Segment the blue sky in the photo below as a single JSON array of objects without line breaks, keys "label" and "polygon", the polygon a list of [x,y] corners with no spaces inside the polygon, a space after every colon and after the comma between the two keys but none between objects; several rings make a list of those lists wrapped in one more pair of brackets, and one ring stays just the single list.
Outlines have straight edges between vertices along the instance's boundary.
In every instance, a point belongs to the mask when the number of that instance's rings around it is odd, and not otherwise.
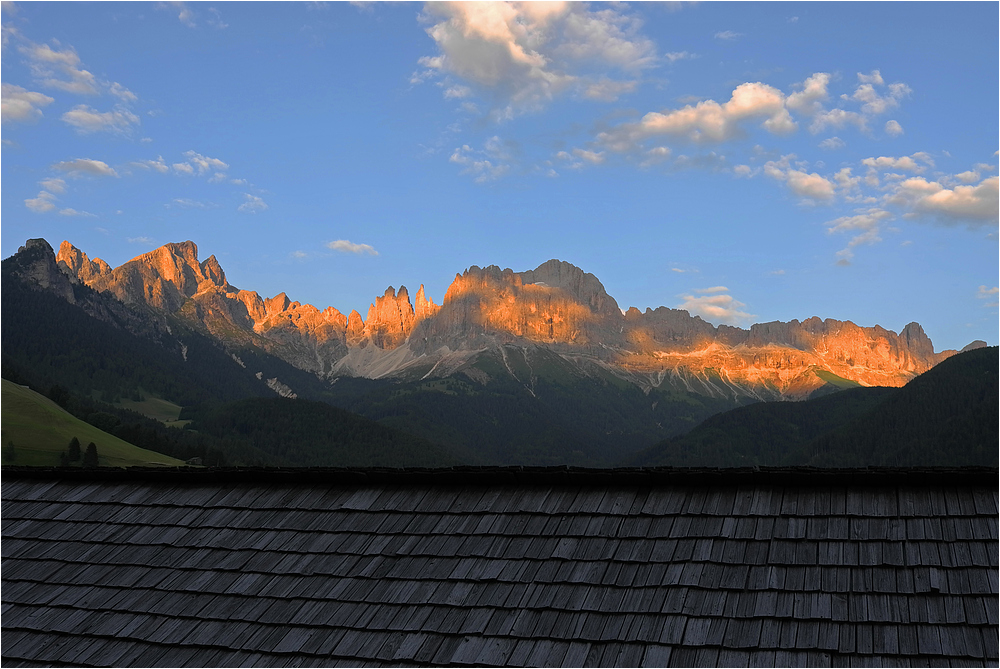
[{"label": "blue sky", "polygon": [[921,322],[938,349],[960,348],[976,338],[998,344],[998,3],[691,3],[641,4],[53,3],[3,4],[2,254],[9,257],[28,237],[67,240],[114,266],[166,242],[194,240],[203,259],[214,253],[237,287],[361,314],[387,286],[424,287],[438,304],[455,274],[474,264],[528,270],[553,257],[595,274],[622,307],[681,307],[716,324],[833,317],[898,331],[911,321]]}]

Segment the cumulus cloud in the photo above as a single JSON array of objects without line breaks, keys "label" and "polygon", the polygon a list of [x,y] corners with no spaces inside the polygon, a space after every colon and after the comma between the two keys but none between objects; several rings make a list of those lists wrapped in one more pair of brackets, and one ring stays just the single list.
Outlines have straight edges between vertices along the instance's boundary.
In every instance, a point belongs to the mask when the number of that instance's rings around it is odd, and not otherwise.
[{"label": "cumulus cloud", "polygon": [[43,190],[34,198],[24,200],[25,206],[30,210],[36,213],[46,213],[56,208],[54,202],[57,198],[51,193]]},{"label": "cumulus cloud", "polygon": [[64,216],[79,217],[88,217],[93,218],[97,215],[87,212],[83,211],[79,211],[71,208],[66,208],[59,210],[59,214]]},{"label": "cumulus cloud", "polygon": [[834,136],[820,142],[819,147],[826,150],[837,150],[846,146],[846,143],[838,137]]},{"label": "cumulus cloud", "polygon": [[325,245],[330,249],[344,253],[351,253],[359,255],[367,254],[368,255],[378,255],[378,253],[370,244],[358,244],[342,239],[329,242]]},{"label": "cumulus cloud", "polygon": [[174,163],[172,166],[175,171],[179,173],[189,175],[193,175],[195,171],[194,167],[187,163]]},{"label": "cumulus cloud", "polygon": [[862,160],[862,164],[870,168],[879,169],[888,169],[899,170],[918,174],[924,172],[927,166],[934,166],[933,160],[929,155],[924,152],[918,152],[911,156],[893,157],[881,156],[877,158],[871,157]]},{"label": "cumulus cloud", "polygon": [[67,173],[71,177],[80,177],[85,175],[96,176],[118,176],[117,172],[103,161],[79,158],[73,160],[60,162],[52,165],[53,169]]},{"label": "cumulus cloud", "polygon": [[590,74],[598,73],[597,82],[614,80],[608,75],[612,70],[633,73],[655,64],[658,60],[653,42],[639,34],[641,22],[614,7],[593,10],[583,3],[478,2],[474,3],[428,3],[423,18],[430,26],[426,30],[438,48],[437,55],[422,57],[418,63],[425,69],[414,74],[410,82],[419,83],[435,76],[455,76],[470,84],[490,91],[507,106],[499,112],[502,118],[537,109],[568,89],[579,86],[593,99],[611,99],[611,84],[598,85]]},{"label": "cumulus cloud", "polygon": [[71,110],[63,114],[61,118],[65,123],[72,126],[81,134],[89,134],[97,132],[110,132],[120,134],[127,134],[131,132],[134,126],[140,123],[140,118],[123,107],[106,112],[100,112],[86,105],[78,105]]},{"label": "cumulus cloud", "polygon": [[985,285],[980,285],[977,294],[977,299],[986,300],[983,306],[987,308],[994,308],[1000,306],[997,299],[998,294],[1000,294],[1000,287],[995,287],[989,288]]},{"label": "cumulus cloud", "polygon": [[63,179],[55,178],[49,178],[39,182],[43,189],[52,193],[65,193],[66,183]]},{"label": "cumulus cloud", "polygon": [[186,2],[178,1],[171,1],[158,4],[158,8],[163,9],[171,9],[177,12],[177,18],[182,24],[190,28],[196,28],[195,16],[194,12],[188,6]]},{"label": "cumulus cloud", "polygon": [[616,101],[621,95],[633,92],[638,84],[638,81],[617,81],[605,78],[590,84],[584,89],[583,94],[585,98],[596,100],[610,102]]},{"label": "cumulus cloud", "polygon": [[764,167],[764,173],[775,180],[784,181],[791,191],[797,195],[808,200],[828,202],[834,198],[835,192],[835,186],[833,182],[817,173],[808,173],[791,165],[791,161],[795,158],[794,154],[789,154],[776,161],[768,161]]},{"label": "cumulus cloud", "polygon": [[44,86],[77,94],[96,95],[100,92],[98,83],[93,74],[81,67],[81,60],[72,48],[56,50],[45,44],[29,43],[18,48],[27,58],[34,78]]},{"label": "cumulus cloud", "polygon": [[807,79],[800,85],[801,89],[789,95],[786,102],[788,108],[808,116],[815,116],[823,111],[823,102],[829,97],[828,88],[831,76],[827,73],[815,73]]},{"label": "cumulus cloud", "polygon": [[157,160],[144,160],[130,163],[130,165],[144,169],[151,169],[161,173],[165,173],[169,172],[169,167],[165,162],[162,156],[158,156]]},{"label": "cumulus cloud", "polygon": [[190,163],[196,167],[199,174],[203,174],[209,171],[214,170],[218,172],[224,172],[229,169],[229,165],[221,160],[204,156],[190,149],[184,153]]},{"label": "cumulus cloud", "polygon": [[945,224],[965,223],[971,226],[990,225],[997,225],[1000,214],[998,191],[1000,180],[995,175],[982,180],[978,185],[960,185],[950,189],[935,181],[928,181],[922,177],[914,177],[901,182],[889,198],[890,202],[911,209],[915,214],[930,216]]},{"label": "cumulus cloud", "polygon": [[886,133],[891,136],[899,136],[904,134],[904,130],[900,124],[895,120],[890,120],[885,123],[884,129]]},{"label": "cumulus cloud", "polygon": [[718,286],[692,291],[698,295],[681,295],[682,303],[676,307],[687,311],[693,315],[698,315],[712,322],[739,325],[749,321],[755,316],[741,309],[747,305],[734,299],[728,292],[728,288]]},{"label": "cumulus cloud", "polygon": [[138,98],[135,94],[117,82],[112,82],[109,87],[109,92],[114,96],[126,103],[136,102]]},{"label": "cumulus cloud", "polygon": [[16,122],[33,121],[43,116],[41,108],[51,104],[55,99],[41,93],[29,91],[19,86],[3,83],[0,87],[0,121],[5,122]]},{"label": "cumulus cloud", "polygon": [[638,143],[650,137],[666,135],[697,143],[720,143],[742,135],[741,123],[763,119],[761,126],[773,134],[787,134],[796,130],[796,125],[785,107],[785,97],[782,92],[764,83],[743,83],[734,90],[729,101],[721,104],[712,100],[707,100],[675,110],[647,113],[639,122],[622,124],[616,128],[598,135],[598,141],[614,151],[629,151],[634,149]]},{"label": "cumulus cloud", "polygon": [[245,199],[244,203],[239,206],[237,210],[240,212],[254,214],[260,211],[266,210],[269,208],[265,201],[261,198],[248,193],[244,194]]},{"label": "cumulus cloud", "polygon": [[486,183],[500,178],[510,171],[511,167],[512,154],[497,135],[486,141],[484,149],[478,150],[466,145],[456,148],[450,156],[449,161],[464,167],[460,174],[468,174],[473,176],[476,183]]},{"label": "cumulus cloud", "polygon": [[854,256],[854,249],[861,245],[871,245],[881,241],[880,232],[880,227],[883,222],[894,218],[892,213],[883,209],[875,208],[864,210],[859,210],[852,216],[841,217],[827,223],[827,230],[829,234],[849,232],[855,234],[848,243],[847,247],[837,252],[837,264],[844,266],[849,265]]},{"label": "cumulus cloud", "polygon": [[605,158],[605,152],[595,152],[577,148],[573,150],[573,155],[588,163],[595,165],[598,165],[604,162]]}]

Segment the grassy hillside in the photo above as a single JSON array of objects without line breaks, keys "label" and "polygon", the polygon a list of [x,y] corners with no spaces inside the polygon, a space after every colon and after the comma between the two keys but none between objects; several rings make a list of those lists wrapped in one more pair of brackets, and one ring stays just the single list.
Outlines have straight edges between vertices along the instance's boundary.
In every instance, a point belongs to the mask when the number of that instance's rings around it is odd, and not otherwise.
[{"label": "grassy hillside", "polygon": [[161,465],[175,466],[185,464],[181,461],[152,451],[139,448],[76,418],[47,398],[29,389],[2,379],[2,464],[46,466],[59,466],[61,453],[63,453],[74,436],[78,438],[84,449],[91,442],[96,444],[101,465],[115,467]]}]

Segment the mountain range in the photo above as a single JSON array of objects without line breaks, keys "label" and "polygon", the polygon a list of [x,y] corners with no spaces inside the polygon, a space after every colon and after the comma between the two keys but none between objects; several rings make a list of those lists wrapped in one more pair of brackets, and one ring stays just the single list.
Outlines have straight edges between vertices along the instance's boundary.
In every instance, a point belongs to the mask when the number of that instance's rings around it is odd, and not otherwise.
[{"label": "mountain range", "polygon": [[[498,351],[503,359],[511,349],[520,349],[529,361],[529,349],[547,348],[584,372],[598,367],[642,388],[666,384],[697,393],[720,396],[744,395],[761,399],[803,398],[836,378],[867,386],[899,386],[956,352],[936,352],[918,323],[910,323],[898,334],[877,326],[863,328],[851,322],[816,318],[753,325],[748,329],[710,324],[686,311],[666,308],[622,310],[596,277],[566,262],[551,260],[528,272],[473,266],[455,277],[439,306],[425,295],[422,284],[411,302],[407,287],[389,288],[372,302],[364,319],[356,310],[346,315],[333,307],[320,308],[292,300],[283,293],[269,298],[232,286],[214,255],[200,262],[194,242],[167,244],[115,268],[63,241],[55,260],[70,282],[79,281],[100,292],[109,292],[126,304],[139,304],[180,318],[229,346],[251,344],[321,378],[352,377],[414,379],[448,377],[469,367],[470,360],[486,351]],[[531,371],[522,375],[508,364],[508,374],[530,386]]]},{"label": "mountain range", "polygon": [[439,306],[419,287],[412,301],[406,287],[389,288],[373,301],[366,316],[295,302],[283,293],[269,298],[232,286],[214,255],[200,261],[194,242],[167,244],[115,268],[64,241],[57,254],[45,240],[29,240],[16,255],[4,260],[4,369],[112,402],[125,397],[154,396],[190,408],[251,397],[295,397],[332,404],[451,449],[459,461],[487,464],[609,464],[661,440],[683,434],[711,415],[760,400],[800,400],[858,386],[899,387],[957,352],[937,352],[919,324],[910,323],[898,334],[880,327],[816,318],[753,325],[748,329],[711,324],[687,312],[668,308],[622,310],[596,277],[568,263],[553,259],[529,271],[473,266],[456,276]]}]

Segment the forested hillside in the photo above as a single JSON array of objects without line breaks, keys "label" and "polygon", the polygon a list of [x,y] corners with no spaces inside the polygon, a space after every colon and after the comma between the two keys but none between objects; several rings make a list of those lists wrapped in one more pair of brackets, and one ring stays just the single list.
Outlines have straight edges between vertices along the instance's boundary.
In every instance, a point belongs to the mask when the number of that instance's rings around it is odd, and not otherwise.
[{"label": "forested hillside", "polygon": [[858,388],[799,403],[763,403],[737,409],[712,417],[687,434],[661,443],[628,462],[646,466],[779,466],[806,465],[830,467],[998,465],[998,358],[997,346],[964,352],[943,362],[901,388]]}]

